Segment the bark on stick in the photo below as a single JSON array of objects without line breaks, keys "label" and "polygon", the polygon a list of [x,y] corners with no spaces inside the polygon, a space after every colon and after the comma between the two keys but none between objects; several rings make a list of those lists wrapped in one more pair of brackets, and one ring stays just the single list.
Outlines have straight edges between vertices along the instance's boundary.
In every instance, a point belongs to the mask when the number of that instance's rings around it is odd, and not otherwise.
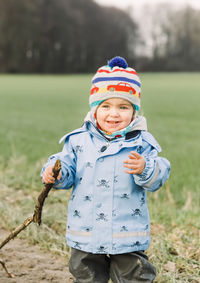
[{"label": "bark on stick", "polygon": [[[48,195],[49,192],[53,186],[53,184],[45,184],[43,189],[41,193],[38,198],[37,202],[35,206],[35,209],[33,217],[33,221],[39,225],[41,224],[41,218],[43,205],[45,200]],[[55,179],[56,180],[60,171],[61,167],[61,165],[60,160],[57,160],[54,166],[53,171],[53,176]]]}]

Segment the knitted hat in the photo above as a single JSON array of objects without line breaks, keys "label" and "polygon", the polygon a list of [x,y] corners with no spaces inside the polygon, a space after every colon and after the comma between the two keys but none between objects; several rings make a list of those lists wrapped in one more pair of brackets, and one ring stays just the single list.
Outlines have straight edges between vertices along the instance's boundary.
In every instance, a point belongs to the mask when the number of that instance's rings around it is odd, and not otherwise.
[{"label": "knitted hat", "polygon": [[132,104],[137,112],[140,108],[140,99],[141,85],[140,80],[135,70],[129,67],[125,59],[121,57],[117,56],[112,59],[108,62],[108,65],[100,67],[97,72],[92,79],[92,86],[90,92],[90,96],[89,100],[90,106],[94,112],[96,109],[104,100],[112,98],[120,98],[128,100]]}]

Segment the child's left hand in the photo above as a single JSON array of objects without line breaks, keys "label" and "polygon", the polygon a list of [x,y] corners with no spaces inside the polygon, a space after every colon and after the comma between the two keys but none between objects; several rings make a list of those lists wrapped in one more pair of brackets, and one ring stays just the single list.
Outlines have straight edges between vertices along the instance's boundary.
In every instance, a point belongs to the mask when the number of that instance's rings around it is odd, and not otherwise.
[{"label": "child's left hand", "polygon": [[146,164],[145,160],[143,156],[134,151],[131,151],[131,155],[127,156],[129,157],[129,159],[124,161],[124,167],[132,169],[130,170],[125,170],[126,173],[131,174],[140,174],[142,173],[144,169]]}]

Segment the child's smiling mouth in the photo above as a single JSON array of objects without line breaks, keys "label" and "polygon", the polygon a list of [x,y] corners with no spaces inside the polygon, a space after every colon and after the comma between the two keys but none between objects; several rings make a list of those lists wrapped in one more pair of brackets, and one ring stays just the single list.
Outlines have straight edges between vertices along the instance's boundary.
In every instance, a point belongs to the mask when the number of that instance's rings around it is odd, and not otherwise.
[{"label": "child's smiling mouth", "polygon": [[106,121],[107,123],[111,125],[115,125],[120,123],[120,121]]},{"label": "child's smiling mouth", "polygon": [[119,121],[112,121],[108,120],[110,121],[106,121],[106,124],[108,128],[118,128],[121,124],[121,122]]}]

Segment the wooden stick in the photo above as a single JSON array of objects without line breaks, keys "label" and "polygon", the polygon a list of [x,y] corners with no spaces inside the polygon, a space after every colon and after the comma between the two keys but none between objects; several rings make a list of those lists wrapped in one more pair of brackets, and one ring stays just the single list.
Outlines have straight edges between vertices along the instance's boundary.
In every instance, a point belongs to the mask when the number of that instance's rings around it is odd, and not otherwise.
[{"label": "wooden stick", "polygon": [[33,217],[28,217],[30,218],[25,219],[25,221],[8,235],[0,244],[0,249],[5,245],[12,239],[13,239],[33,221]]},{"label": "wooden stick", "polygon": [[15,276],[13,274],[8,271],[4,262],[0,260],[0,264],[1,264],[5,271],[8,275],[9,278],[13,278]]},{"label": "wooden stick", "polygon": [[[49,192],[53,186],[53,184],[45,184],[42,191],[38,197],[33,216],[26,218],[24,222],[8,235],[0,244],[0,249],[4,246],[12,239],[13,239],[23,230],[29,225],[33,222],[37,223],[39,225],[41,224],[42,210],[44,203],[45,200],[48,195]],[[55,179],[56,180],[60,171],[61,167],[61,165],[60,160],[57,160],[53,168],[53,176]],[[14,275],[8,272],[4,262],[0,260],[1,265],[2,265],[9,277],[14,277]]]},{"label": "wooden stick", "polygon": [[[38,198],[37,202],[35,206],[35,209],[33,217],[33,221],[39,225],[41,224],[41,218],[43,205],[45,200],[48,195],[49,192],[53,186],[53,184],[45,184],[43,189],[41,193]],[[53,171],[53,176],[55,179],[56,180],[60,171],[61,167],[61,165],[60,160],[57,160],[54,166]]]}]

